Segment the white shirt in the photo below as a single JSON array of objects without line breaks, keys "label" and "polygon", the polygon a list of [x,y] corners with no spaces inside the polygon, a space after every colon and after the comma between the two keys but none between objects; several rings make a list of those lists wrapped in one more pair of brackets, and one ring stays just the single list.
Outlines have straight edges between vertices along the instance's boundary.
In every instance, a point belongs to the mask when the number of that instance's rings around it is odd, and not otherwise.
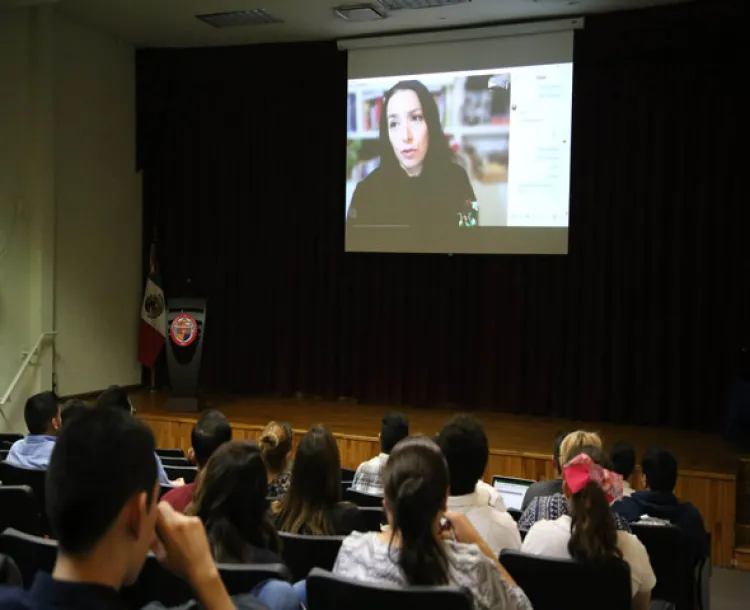
[{"label": "white shirt", "polygon": [[483,502],[485,497],[490,506],[501,512],[507,512],[507,508],[501,495],[493,486],[488,484],[483,481],[479,480],[475,488],[475,492],[481,495]]},{"label": "white shirt", "polygon": [[447,499],[447,510],[465,514],[469,520],[496,556],[504,549],[520,550],[521,546],[521,538],[515,521],[508,513],[499,511],[492,507],[483,493],[476,491],[470,494],[459,496],[452,496]]},{"label": "white shirt", "polygon": [[[523,543],[521,550],[526,553],[557,558],[571,558],[567,545],[570,539],[572,519],[566,515],[553,521],[547,520],[537,521],[530,529]],[[638,593],[651,591],[657,582],[646,550],[642,543],[634,535],[618,529],[617,534],[617,545],[622,553],[624,561],[630,565],[632,596]]]}]

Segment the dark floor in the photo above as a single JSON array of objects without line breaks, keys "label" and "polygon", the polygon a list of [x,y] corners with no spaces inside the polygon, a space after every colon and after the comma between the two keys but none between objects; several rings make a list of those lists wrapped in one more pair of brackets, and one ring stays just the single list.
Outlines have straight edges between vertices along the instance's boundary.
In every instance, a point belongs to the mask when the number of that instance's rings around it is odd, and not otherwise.
[{"label": "dark floor", "polygon": [[711,579],[711,605],[709,610],[750,610],[750,572],[721,568],[714,568]]}]

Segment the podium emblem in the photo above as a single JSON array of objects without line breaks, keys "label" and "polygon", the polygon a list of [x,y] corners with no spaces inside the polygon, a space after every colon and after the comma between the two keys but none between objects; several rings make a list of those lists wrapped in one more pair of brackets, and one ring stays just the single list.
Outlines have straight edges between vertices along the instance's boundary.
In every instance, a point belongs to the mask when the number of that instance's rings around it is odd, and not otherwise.
[{"label": "podium emblem", "polygon": [[180,347],[186,347],[194,342],[198,335],[198,326],[194,317],[188,314],[182,313],[175,317],[170,327],[170,337],[175,344]]}]

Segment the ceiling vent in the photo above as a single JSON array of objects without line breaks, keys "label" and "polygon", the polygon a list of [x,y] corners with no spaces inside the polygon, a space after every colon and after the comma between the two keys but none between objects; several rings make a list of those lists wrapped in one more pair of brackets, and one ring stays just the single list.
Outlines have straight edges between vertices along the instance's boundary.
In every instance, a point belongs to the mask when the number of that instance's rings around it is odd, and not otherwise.
[{"label": "ceiling vent", "polygon": [[410,10],[417,9],[436,8],[464,4],[469,2],[472,0],[378,0],[387,10]]},{"label": "ceiling vent", "polygon": [[382,7],[378,7],[368,4],[362,4],[360,5],[350,5],[338,7],[334,9],[337,16],[349,22],[366,22],[379,20],[386,18],[386,12]]},{"label": "ceiling vent", "polygon": [[252,9],[247,10],[197,15],[195,17],[214,27],[221,28],[257,25],[263,25],[283,23],[283,20],[273,15],[264,9]]}]

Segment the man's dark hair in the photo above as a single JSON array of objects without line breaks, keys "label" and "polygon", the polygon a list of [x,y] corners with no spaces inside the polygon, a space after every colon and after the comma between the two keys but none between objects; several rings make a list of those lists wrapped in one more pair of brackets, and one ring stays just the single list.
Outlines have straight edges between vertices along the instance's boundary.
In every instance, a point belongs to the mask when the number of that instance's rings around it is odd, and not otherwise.
[{"label": "man's dark hair", "polygon": [[569,432],[565,431],[561,431],[556,434],[554,441],[553,450],[553,462],[558,476],[562,476],[562,464],[560,464],[561,446],[564,439],[568,436]]},{"label": "man's dark hair", "polygon": [[76,416],[89,408],[84,402],[78,399],[68,399],[63,405],[61,409],[61,414],[62,424],[66,425]]},{"label": "man's dark hair", "polygon": [[231,441],[232,436],[232,432],[230,424],[227,418],[221,412],[214,410],[208,410],[202,414],[192,429],[191,436],[191,441],[196,460],[199,466],[203,467],[217,448],[226,442]]},{"label": "man's dark hair", "polygon": [[52,454],[46,477],[46,511],[62,552],[73,555],[81,555],[90,552],[106,533],[128,500],[135,494],[146,492],[148,505],[155,501],[154,489],[157,479],[157,468],[154,454],[155,444],[153,434],[144,423],[120,409],[96,409],[87,409],[77,415],[73,425],[63,426]]},{"label": "man's dark hair", "polygon": [[132,410],[132,406],[128,397],[126,390],[121,387],[116,385],[112,385],[102,392],[99,396],[96,403],[96,407],[112,407],[127,411],[129,415]]},{"label": "man's dark hair", "polygon": [[488,439],[481,423],[472,416],[464,414],[455,417],[444,426],[438,435],[437,442],[447,462],[450,478],[451,496],[465,495],[473,492],[477,483],[482,477],[487,466],[489,455]]},{"label": "man's dark hair", "polygon": [[52,391],[46,391],[31,396],[26,402],[24,410],[24,416],[25,422],[30,434],[35,435],[41,435],[47,433],[51,420],[58,416],[59,404],[57,396]]},{"label": "man's dark hair", "polygon": [[386,454],[389,454],[395,445],[401,440],[409,436],[409,426],[407,418],[401,413],[394,412],[385,415],[382,420],[381,425],[381,451]]},{"label": "man's dark hair", "polygon": [[610,450],[610,458],[613,470],[625,479],[630,477],[635,467],[636,461],[636,454],[635,449],[631,443],[624,441],[619,441],[614,443]]},{"label": "man's dark hair", "polygon": [[648,488],[654,491],[672,492],[676,484],[678,473],[678,466],[677,461],[673,454],[662,448],[655,447],[647,450],[642,460],[641,466]]}]

